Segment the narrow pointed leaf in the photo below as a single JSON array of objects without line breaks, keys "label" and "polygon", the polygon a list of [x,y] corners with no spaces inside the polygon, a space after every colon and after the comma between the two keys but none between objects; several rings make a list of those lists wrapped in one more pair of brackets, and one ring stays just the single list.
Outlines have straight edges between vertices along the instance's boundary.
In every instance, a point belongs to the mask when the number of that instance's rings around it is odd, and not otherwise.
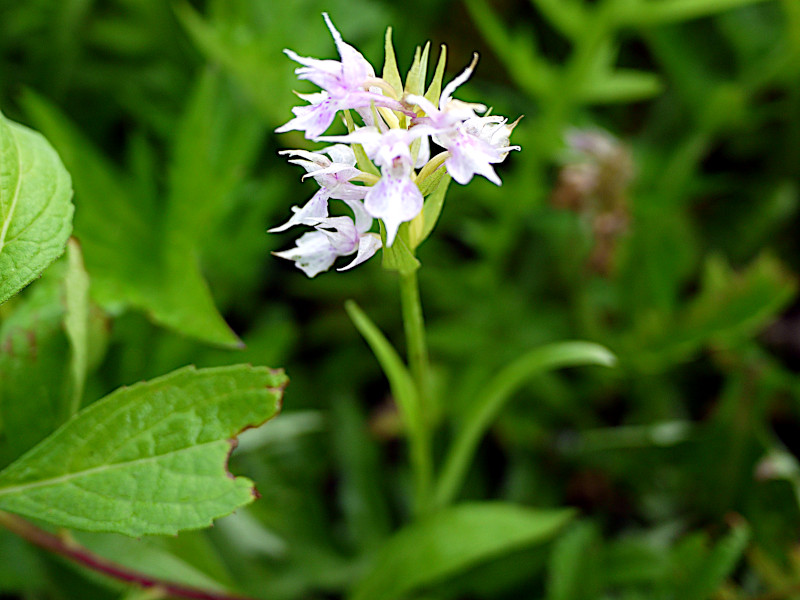
[{"label": "narrow pointed leaf", "polygon": [[398,94],[402,94],[403,88],[392,40],[392,28],[388,27],[385,36],[385,57],[382,78],[388,82],[397,92]]},{"label": "narrow pointed leaf", "polygon": [[0,473],[0,509],[45,520],[56,525],[92,531],[116,532],[134,536],[146,534],[174,534],[181,530],[200,528],[254,500],[253,483],[244,477],[232,477],[225,468],[233,444],[231,439],[246,427],[259,425],[277,413],[287,379],[281,372],[262,367],[238,366],[199,370],[188,367],[151,381],[121,388],[77,414],[57,431]]},{"label": "narrow pointed leaf", "polygon": [[436,68],[431,83],[426,92],[424,97],[429,101],[436,106],[438,106],[442,88],[442,83],[446,64],[447,54],[446,46],[442,45],[440,49],[440,53]]},{"label": "narrow pointed leaf", "polygon": [[731,576],[746,549],[751,537],[750,527],[743,520],[739,520],[727,534],[721,539],[716,544],[706,557],[695,566],[688,578],[685,585],[679,587],[676,593],[676,597],[688,600],[702,600],[712,597],[715,591],[719,590],[727,578]]},{"label": "narrow pointed leaf", "polygon": [[72,228],[73,213],[71,180],[58,155],[43,136],[27,128],[7,120],[0,113],[0,303],[4,302],[42,274],[44,269],[63,253]]},{"label": "narrow pointed leaf", "polygon": [[517,549],[546,541],[561,529],[573,516],[573,510],[538,510],[507,503],[489,502],[465,504],[442,510],[403,529],[387,542],[376,558],[373,566],[351,596],[349,600],[391,600],[407,597],[411,592],[453,576],[479,563]]},{"label": "narrow pointed leaf", "polygon": [[502,369],[479,392],[467,408],[447,457],[436,493],[436,502],[443,506],[452,500],[461,484],[480,440],[505,404],[522,385],[536,375],[554,369],[571,366],[589,365],[612,366],[616,361],[614,355],[602,346],[587,342],[561,342],[534,349]]}]

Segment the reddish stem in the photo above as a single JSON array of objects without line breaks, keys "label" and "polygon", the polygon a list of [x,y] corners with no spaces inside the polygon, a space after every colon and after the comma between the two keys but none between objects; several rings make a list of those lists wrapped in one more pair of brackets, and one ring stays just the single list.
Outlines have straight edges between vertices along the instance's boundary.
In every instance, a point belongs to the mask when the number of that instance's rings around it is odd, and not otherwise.
[{"label": "reddish stem", "polygon": [[92,552],[71,539],[53,534],[30,523],[14,515],[0,511],[0,525],[31,543],[35,545],[67,558],[88,568],[112,578],[148,589],[157,589],[170,596],[195,600],[252,600],[245,597],[200,589],[159,579],[127,568],[112,562]]}]

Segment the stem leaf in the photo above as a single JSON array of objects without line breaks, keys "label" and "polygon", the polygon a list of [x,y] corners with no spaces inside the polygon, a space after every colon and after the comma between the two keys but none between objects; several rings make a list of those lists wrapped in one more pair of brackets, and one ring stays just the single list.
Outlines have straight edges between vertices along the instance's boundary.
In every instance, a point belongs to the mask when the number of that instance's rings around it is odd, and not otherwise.
[{"label": "stem leaf", "polygon": [[396,350],[377,327],[353,300],[345,302],[345,308],[350,318],[359,332],[371,348],[389,382],[393,396],[400,406],[402,415],[406,416],[408,429],[417,430],[420,424],[419,400],[416,388],[409,372]]},{"label": "stem leaf", "polygon": [[553,343],[530,351],[505,367],[484,386],[467,409],[448,453],[440,481],[436,491],[435,501],[439,506],[451,502],[461,484],[481,438],[506,403],[523,384],[538,374],[561,367],[588,365],[613,366],[616,361],[614,355],[607,349],[594,343],[576,341]]}]

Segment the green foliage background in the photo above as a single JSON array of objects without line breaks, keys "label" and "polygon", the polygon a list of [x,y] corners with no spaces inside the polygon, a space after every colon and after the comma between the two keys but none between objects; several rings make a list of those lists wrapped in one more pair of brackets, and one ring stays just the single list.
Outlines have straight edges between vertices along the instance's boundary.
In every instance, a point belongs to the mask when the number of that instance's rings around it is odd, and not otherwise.
[{"label": "green foliage background", "polygon": [[[361,0],[212,0],[192,3],[151,0],[0,0],[0,106],[6,116],[43,133],[59,152],[74,181],[75,227],[91,282],[90,348],[83,404],[126,385],[190,364],[203,368],[244,362],[285,367],[291,379],[281,417],[241,442],[231,469],[255,481],[262,498],[208,531],[137,541],[104,534],[75,534],[90,548],[195,585],[225,586],[262,599],[373,597],[582,599],[800,598],[800,510],[800,314],[796,304],[800,167],[800,4],[795,0],[412,0],[404,3]],[[505,116],[525,115],[512,140],[524,147],[501,166],[502,188],[480,179],[465,188],[451,185],[437,229],[420,250],[420,279],[443,426],[436,442],[442,447],[478,384],[541,343],[580,338],[608,346],[620,359],[616,369],[585,368],[540,375],[513,396],[483,441],[460,499],[501,500],[543,508],[575,507],[579,517],[548,546],[517,546],[462,571],[427,576],[413,560],[406,567],[416,576],[388,591],[370,564],[386,560],[386,540],[409,516],[409,473],[386,381],[342,306],[353,298],[394,341],[403,338],[395,276],[374,260],[348,273],[329,273],[312,280],[268,252],[289,246],[292,236],[264,233],[314,192],[276,153],[280,148],[309,147],[299,134],[273,135],[295,104],[293,65],[280,51],[287,46],[305,56],[332,57],[335,50],[319,15],[326,10],[342,32],[376,67],[383,63],[383,32],[391,25],[401,69],[409,67],[416,43],[448,44],[448,80],[478,51],[482,59],[471,82],[458,91],[461,99],[485,102]],[[622,205],[629,226],[615,238],[606,270],[592,268],[596,215],[559,209],[552,202],[565,156],[564,135],[568,127],[600,127],[616,135],[630,151],[635,176]],[[128,593],[121,587],[47,556],[0,531],[0,593],[25,598],[113,598]],[[43,295],[48,276],[0,308],[5,348],[13,311]],[[418,526],[391,542],[407,555],[441,534]],[[43,316],[34,318],[44,347],[65,348],[64,334]],[[66,366],[41,367],[42,385],[67,386]],[[23,435],[29,448],[60,423],[48,413],[37,430]],[[6,424],[0,458],[10,463],[15,432]]]}]

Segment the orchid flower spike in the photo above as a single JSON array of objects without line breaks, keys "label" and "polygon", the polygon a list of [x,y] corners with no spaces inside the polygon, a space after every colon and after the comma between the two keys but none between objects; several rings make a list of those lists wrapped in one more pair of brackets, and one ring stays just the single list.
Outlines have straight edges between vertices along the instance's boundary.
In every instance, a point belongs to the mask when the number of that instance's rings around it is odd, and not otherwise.
[{"label": "orchid flower spike", "polygon": [[[294,117],[275,131],[300,130],[310,139],[335,144],[320,151],[290,150],[280,152],[306,171],[302,179],[313,178],[320,187],[306,205],[292,207],[293,214],[288,221],[269,232],[281,232],[298,225],[313,228],[298,239],[294,248],[274,254],[292,261],[310,277],[329,269],[338,257],[356,255],[342,271],[368,260],[383,244],[385,252],[390,252],[402,230],[412,251],[432,229],[433,223],[419,223],[425,227],[403,226],[421,215],[426,195],[434,193],[447,180],[433,175],[443,167],[457,183],[466,184],[476,175],[481,175],[498,185],[502,184],[493,166],[521,147],[510,144],[510,137],[519,120],[509,124],[505,117],[487,114],[486,105],[453,99],[454,92],[470,78],[479,59],[476,53],[468,66],[444,87],[438,99],[430,96],[430,90],[441,88],[443,69],[437,68],[427,96],[421,95],[427,84],[419,75],[425,71],[419,51],[405,84],[400,80],[391,49],[391,36],[387,31],[387,80],[375,76],[374,70],[359,51],[344,41],[327,14],[323,14],[339,55],[339,60],[325,60],[303,57],[288,49],[284,52],[300,65],[295,71],[299,78],[312,82],[321,90],[312,94],[297,94],[309,104],[293,108]],[[345,114],[349,134],[324,136],[339,111],[352,111]],[[345,202],[354,216],[330,216],[330,200]],[[385,239],[370,231],[374,219],[380,219]],[[431,158],[431,141],[445,150]],[[429,218],[437,219],[438,209]]]}]

